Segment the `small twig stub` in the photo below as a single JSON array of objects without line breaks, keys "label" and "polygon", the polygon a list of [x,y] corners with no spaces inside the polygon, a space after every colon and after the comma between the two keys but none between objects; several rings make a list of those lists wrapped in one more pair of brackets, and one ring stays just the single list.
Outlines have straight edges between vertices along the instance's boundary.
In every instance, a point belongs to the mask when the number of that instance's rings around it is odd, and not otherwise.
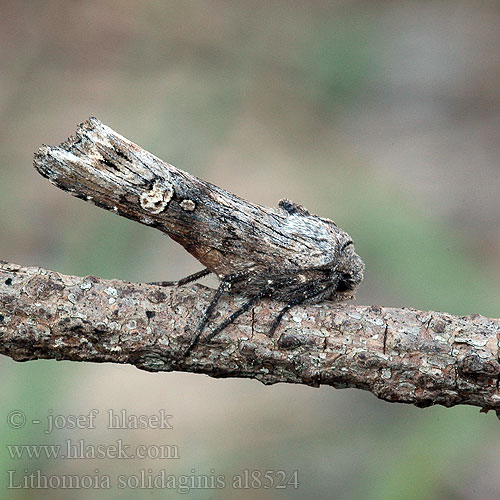
[{"label": "small twig stub", "polygon": [[[218,296],[225,291],[249,297],[248,309],[258,298],[268,297],[287,303],[271,328],[271,333],[286,310],[296,304],[318,302],[325,299],[338,300],[352,297],[363,276],[364,264],[355,252],[351,237],[331,220],[311,214],[303,207],[287,200],[281,200],[276,208],[264,207],[244,200],[229,192],[169,165],[115,132],[95,118],[91,118],[79,126],[75,135],[56,147],[43,146],[36,154],[34,164],[38,171],[55,185],[77,197],[136,221],[159,229],[179,243],[210,271],[216,274],[221,283]],[[200,333],[208,320],[214,303],[199,328]]]}]

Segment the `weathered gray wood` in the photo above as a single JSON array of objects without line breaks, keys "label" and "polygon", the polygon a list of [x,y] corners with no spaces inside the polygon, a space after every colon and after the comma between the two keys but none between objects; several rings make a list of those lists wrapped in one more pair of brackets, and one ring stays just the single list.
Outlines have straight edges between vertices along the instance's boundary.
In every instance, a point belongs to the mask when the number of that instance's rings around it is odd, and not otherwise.
[{"label": "weathered gray wood", "polygon": [[[41,359],[126,363],[151,371],[179,371],[204,373],[214,377],[237,377],[254,378],[266,384],[286,382],[318,386],[323,383],[337,388],[354,387],[370,391],[383,400],[425,406],[440,404],[448,407],[463,404],[496,410],[500,415],[499,358],[500,320],[474,315],[459,317],[444,313],[370,306],[356,306],[326,302],[317,305],[299,306],[284,318],[276,338],[270,339],[266,333],[280,303],[265,300],[226,329],[210,343],[201,342],[190,358],[182,355],[191,338],[191,326],[196,325],[214,291],[200,285],[162,288],[94,277],[67,276],[38,268],[28,268],[0,262],[0,352],[18,361]],[[235,308],[238,297],[226,296],[220,303],[220,312],[223,316]]]},{"label": "weathered gray wood", "polygon": [[268,208],[246,201],[231,193],[169,165],[112,130],[94,117],[79,126],[75,135],[57,147],[43,146],[35,156],[35,168],[56,186],[98,206],[162,231],[181,244],[211,271],[221,278],[238,273],[247,273],[246,279],[234,284],[232,291],[253,296],[271,280],[281,280],[272,298],[289,301],[295,290],[311,282],[324,282],[325,293],[317,295],[317,299],[350,297],[362,278],[364,265],[354,250],[350,236],[332,221],[309,214],[303,207],[283,199],[278,208]]}]

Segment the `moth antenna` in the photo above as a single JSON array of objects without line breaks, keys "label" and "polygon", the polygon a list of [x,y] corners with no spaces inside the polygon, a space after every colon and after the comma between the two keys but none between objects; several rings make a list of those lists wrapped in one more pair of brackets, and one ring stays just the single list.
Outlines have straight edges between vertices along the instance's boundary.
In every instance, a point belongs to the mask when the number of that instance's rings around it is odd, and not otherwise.
[{"label": "moth antenna", "polygon": [[202,278],[206,276],[212,272],[208,268],[188,276],[176,281],[168,281],[150,282],[146,284],[166,287],[169,286],[181,286],[192,282]]}]

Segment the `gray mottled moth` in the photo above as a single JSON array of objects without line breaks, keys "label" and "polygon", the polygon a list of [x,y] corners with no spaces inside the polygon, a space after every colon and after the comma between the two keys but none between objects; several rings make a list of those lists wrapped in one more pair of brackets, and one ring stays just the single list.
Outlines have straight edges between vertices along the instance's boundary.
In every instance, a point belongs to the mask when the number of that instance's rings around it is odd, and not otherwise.
[{"label": "gray mottled moth", "polygon": [[181,245],[207,268],[178,282],[157,282],[161,285],[184,284],[214,272],[221,282],[191,339],[186,352],[190,352],[199,340],[222,294],[231,293],[247,296],[247,302],[219,325],[213,327],[203,340],[208,341],[261,298],[268,297],[286,303],[270,327],[269,334],[273,334],[285,312],[297,304],[350,298],[363,277],[364,264],[355,252],[351,237],[332,221],[309,213],[305,208],[287,200],[281,200],[275,209],[254,204],[172,166],[118,134],[95,118],[91,118],[78,127],[76,134],[56,147],[42,146],[35,155],[34,165],[39,172],[55,185],[77,197],[128,218],[161,230]]}]

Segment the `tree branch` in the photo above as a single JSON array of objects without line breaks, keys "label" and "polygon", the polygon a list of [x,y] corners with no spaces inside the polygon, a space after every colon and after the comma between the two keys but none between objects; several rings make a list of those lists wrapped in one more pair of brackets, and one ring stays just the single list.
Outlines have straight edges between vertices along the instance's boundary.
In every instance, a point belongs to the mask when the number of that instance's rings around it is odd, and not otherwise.
[{"label": "tree branch", "polygon": [[[359,306],[325,302],[318,305],[298,306],[286,314],[273,339],[265,334],[282,303],[264,300],[208,343],[201,341],[187,358],[183,353],[214,291],[200,285],[165,287],[96,278],[67,276],[38,268],[27,268],[2,261],[0,265],[0,352],[18,361],[41,359],[126,363],[148,371],[180,371],[204,373],[213,377],[231,377],[254,378],[266,384],[285,382],[317,386],[324,384],[337,388],[354,387],[366,390],[387,401],[413,404],[422,407],[438,404],[449,407],[460,404],[476,405],[486,410],[494,409],[500,414],[499,357],[500,320],[474,315],[459,317],[444,313],[371,306]],[[218,312],[223,318],[229,315],[243,299],[228,294],[221,302]]]}]

